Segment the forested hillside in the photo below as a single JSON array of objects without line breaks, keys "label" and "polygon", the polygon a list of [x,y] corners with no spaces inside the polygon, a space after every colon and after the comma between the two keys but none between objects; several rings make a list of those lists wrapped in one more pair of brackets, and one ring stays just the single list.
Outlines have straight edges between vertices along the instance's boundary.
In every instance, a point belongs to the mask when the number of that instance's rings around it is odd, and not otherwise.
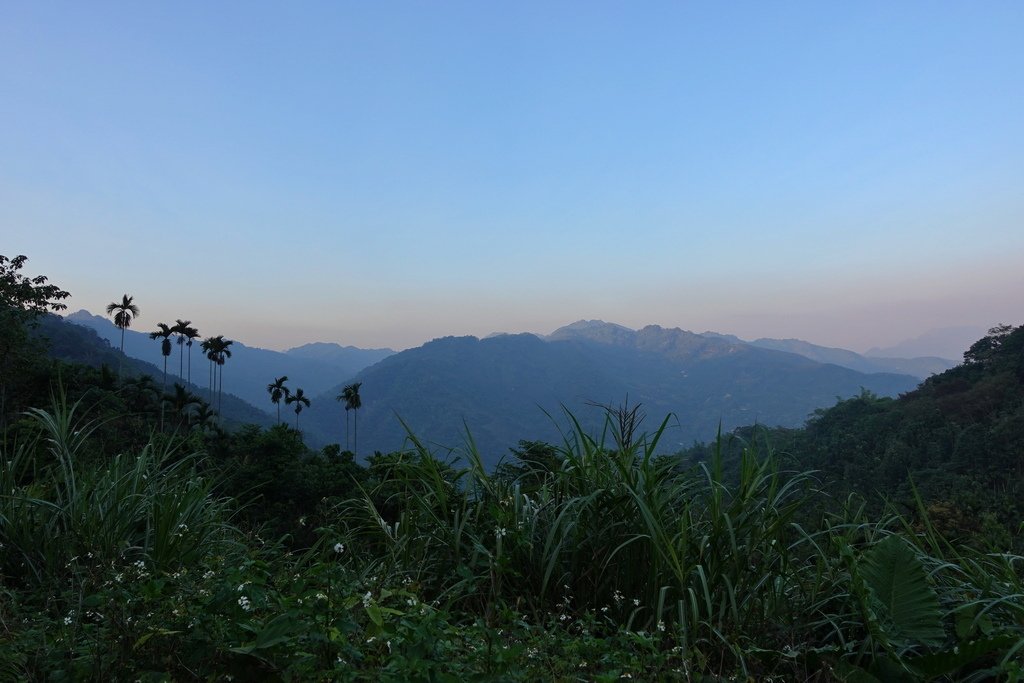
[{"label": "forested hillside", "polygon": [[[1024,328],[1001,325],[966,350],[963,364],[927,379],[917,388],[894,399],[867,392],[816,412],[803,429],[744,428],[735,432],[743,441],[758,440],[790,458],[796,468],[818,470],[827,487],[839,494],[857,492],[877,507],[883,496],[911,507],[915,488],[928,504],[935,523],[952,532],[975,536],[1003,531],[1009,535],[1023,530],[1024,516]],[[706,444],[683,452],[687,459],[707,458],[714,447]]]}]

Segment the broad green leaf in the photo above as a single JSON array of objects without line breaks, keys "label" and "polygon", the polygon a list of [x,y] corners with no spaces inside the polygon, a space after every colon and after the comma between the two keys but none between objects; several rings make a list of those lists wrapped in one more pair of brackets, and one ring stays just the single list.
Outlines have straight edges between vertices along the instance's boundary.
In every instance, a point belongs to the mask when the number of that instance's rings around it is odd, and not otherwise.
[{"label": "broad green leaf", "polygon": [[860,573],[883,609],[892,627],[891,637],[900,638],[910,643],[937,644],[942,642],[945,634],[942,627],[939,603],[935,592],[928,583],[924,569],[918,557],[900,537],[893,535],[888,537],[866,552],[860,565]]}]

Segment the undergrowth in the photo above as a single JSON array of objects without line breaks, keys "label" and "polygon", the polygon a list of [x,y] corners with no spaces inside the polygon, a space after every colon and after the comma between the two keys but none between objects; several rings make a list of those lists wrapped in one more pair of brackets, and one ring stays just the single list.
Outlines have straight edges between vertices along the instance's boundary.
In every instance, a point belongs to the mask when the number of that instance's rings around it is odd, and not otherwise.
[{"label": "undergrowth", "polygon": [[[750,446],[743,451],[737,479],[723,473],[721,453],[693,470],[655,454],[665,425],[646,436],[611,413],[602,436],[588,435],[570,415],[573,428],[552,455],[488,473],[470,438],[462,460],[441,461],[413,437],[410,450],[377,459],[359,496],[323,510],[314,546],[300,550],[231,521],[235,502],[219,499],[198,465],[204,456],[161,438],[138,451],[102,458],[85,455],[94,424],[80,416],[81,406],[58,399],[52,409],[29,411],[34,436],[4,447],[0,471],[0,680],[332,680],[456,681],[469,680],[853,680],[1021,680],[1024,651],[1024,558],[951,544],[929,524],[924,504],[914,514],[889,512],[870,520],[857,500],[829,501],[811,473],[782,471],[774,454]],[[820,519],[807,519],[806,510],[831,509]]]}]

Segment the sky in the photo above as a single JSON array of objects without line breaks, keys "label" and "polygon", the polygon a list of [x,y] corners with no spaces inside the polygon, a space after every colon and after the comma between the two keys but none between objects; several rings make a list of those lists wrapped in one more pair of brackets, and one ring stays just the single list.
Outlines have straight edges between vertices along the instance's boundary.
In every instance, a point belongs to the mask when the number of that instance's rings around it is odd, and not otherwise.
[{"label": "sky", "polygon": [[314,341],[403,349],[445,335],[549,331],[580,318],[736,334],[743,338],[790,337],[857,350],[889,345],[937,328],[1024,322],[1024,2],[733,2],[181,2],[6,3],[0,23],[0,254],[29,256],[25,272],[44,275],[73,294],[69,307],[102,314],[106,304],[130,293],[142,310],[140,329],[186,317],[205,335],[222,334],[254,346],[282,349]]}]

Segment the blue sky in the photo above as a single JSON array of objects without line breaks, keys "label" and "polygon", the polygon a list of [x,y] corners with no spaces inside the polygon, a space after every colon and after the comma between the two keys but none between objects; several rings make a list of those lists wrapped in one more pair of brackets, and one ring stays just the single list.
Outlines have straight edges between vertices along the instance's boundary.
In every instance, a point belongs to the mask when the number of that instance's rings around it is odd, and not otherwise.
[{"label": "blue sky", "polygon": [[580,318],[599,318],[635,327],[650,323],[755,336],[796,337],[857,350],[893,343],[936,327],[1024,322],[1024,59],[1023,3],[453,3],[51,3],[8,4],[0,30],[0,253],[29,255],[29,271],[46,274],[75,295],[70,306],[95,311],[127,291],[142,305],[142,328],[183,316],[208,332],[275,349],[317,340],[404,349],[440,335],[549,330]]}]

